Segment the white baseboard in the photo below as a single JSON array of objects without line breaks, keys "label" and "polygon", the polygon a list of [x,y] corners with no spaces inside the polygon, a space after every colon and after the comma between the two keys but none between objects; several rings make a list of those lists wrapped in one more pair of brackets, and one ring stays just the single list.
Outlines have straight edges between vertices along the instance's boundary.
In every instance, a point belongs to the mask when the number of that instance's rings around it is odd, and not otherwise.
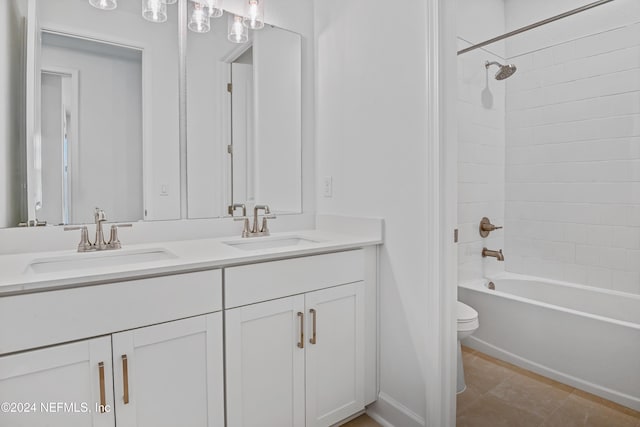
[{"label": "white baseboard", "polygon": [[381,392],[379,395],[378,400],[367,408],[367,415],[373,419],[384,427],[425,427],[425,422],[424,418],[420,416],[385,393]]}]

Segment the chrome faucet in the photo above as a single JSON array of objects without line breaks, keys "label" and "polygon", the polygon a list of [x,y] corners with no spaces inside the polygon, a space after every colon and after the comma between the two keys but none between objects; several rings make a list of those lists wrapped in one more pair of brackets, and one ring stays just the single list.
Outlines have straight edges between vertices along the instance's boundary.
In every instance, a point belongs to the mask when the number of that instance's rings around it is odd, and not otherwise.
[{"label": "chrome faucet", "polygon": [[[242,237],[248,237],[269,236],[270,234],[267,221],[269,219],[276,219],[276,215],[271,215],[270,209],[268,205],[254,205],[253,225],[251,229],[249,229],[249,218],[245,216],[236,218],[233,219],[236,221],[244,221],[244,226],[243,228]],[[260,227],[259,225],[259,216],[258,212],[261,210],[265,211],[262,217],[262,222]]]},{"label": "chrome faucet", "polygon": [[488,257],[494,257],[499,261],[504,261],[504,256],[501,249],[497,251],[487,249],[485,246],[482,251],[482,256],[483,258]]},{"label": "chrome faucet", "polygon": [[94,212],[95,226],[95,239],[94,246],[96,250],[102,250],[106,249],[107,244],[104,238],[103,228],[102,227],[102,223],[106,221],[106,216],[103,210],[97,207],[96,207]]},{"label": "chrome faucet", "polygon": [[111,224],[109,243],[105,241],[102,223],[106,221],[106,216],[103,210],[96,207],[94,212],[95,226],[95,241],[92,243],[89,239],[88,227],[86,225],[71,227],[65,227],[64,231],[81,230],[81,239],[77,248],[78,252],[100,251],[105,250],[119,249],[122,247],[118,237],[118,228],[128,227],[132,227],[132,224]]}]

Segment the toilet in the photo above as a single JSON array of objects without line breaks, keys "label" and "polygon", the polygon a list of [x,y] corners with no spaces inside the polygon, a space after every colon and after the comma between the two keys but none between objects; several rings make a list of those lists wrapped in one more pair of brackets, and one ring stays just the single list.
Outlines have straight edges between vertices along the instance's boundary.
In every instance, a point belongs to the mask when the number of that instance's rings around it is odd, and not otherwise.
[{"label": "toilet", "polygon": [[473,308],[459,301],[457,303],[457,337],[458,341],[457,360],[458,365],[457,374],[457,394],[462,393],[466,388],[463,365],[461,347],[461,340],[473,334],[479,328],[478,313]]}]

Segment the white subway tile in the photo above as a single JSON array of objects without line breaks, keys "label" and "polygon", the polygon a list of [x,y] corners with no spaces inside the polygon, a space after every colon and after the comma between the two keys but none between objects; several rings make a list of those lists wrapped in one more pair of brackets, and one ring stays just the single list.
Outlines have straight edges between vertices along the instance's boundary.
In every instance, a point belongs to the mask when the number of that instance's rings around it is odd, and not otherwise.
[{"label": "white subway tile", "polygon": [[592,286],[609,289],[611,289],[612,285],[612,270],[600,267],[590,266],[586,269],[588,269],[587,285]]},{"label": "white subway tile", "polygon": [[600,257],[599,248],[594,246],[580,245],[576,245],[575,249],[576,251],[576,264],[585,266],[589,266],[600,265],[598,264]]},{"label": "white subway tile", "polygon": [[587,284],[588,271],[587,266],[575,264],[566,264],[565,267],[563,280],[574,283],[581,284]]},{"label": "white subway tile", "polygon": [[640,294],[640,272],[618,271],[613,271],[612,276],[612,289],[619,291],[624,292],[635,294]]}]

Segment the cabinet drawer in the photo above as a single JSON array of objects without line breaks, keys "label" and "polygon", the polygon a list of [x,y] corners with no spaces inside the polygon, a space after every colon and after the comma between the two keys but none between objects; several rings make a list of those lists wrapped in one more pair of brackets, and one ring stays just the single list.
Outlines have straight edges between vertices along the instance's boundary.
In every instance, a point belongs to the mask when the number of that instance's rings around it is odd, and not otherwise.
[{"label": "cabinet drawer", "polygon": [[304,293],[333,286],[364,280],[364,254],[362,249],[350,251],[313,256],[234,267],[225,269],[225,308],[231,308],[287,296]]},{"label": "cabinet drawer", "polygon": [[106,284],[0,298],[0,350],[1,354],[92,337],[222,310],[222,286],[221,269],[190,273],[142,279]]}]

